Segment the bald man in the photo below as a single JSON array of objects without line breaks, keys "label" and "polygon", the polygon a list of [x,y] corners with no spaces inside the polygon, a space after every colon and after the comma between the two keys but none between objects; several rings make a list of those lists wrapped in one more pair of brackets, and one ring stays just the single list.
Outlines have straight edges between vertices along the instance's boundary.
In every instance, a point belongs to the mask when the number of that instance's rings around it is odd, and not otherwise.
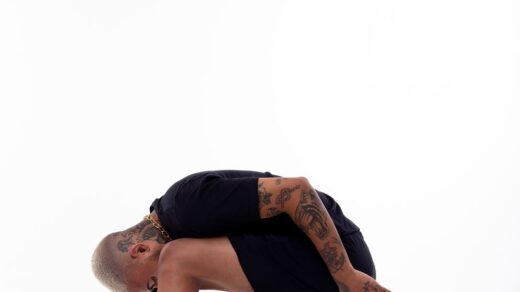
[{"label": "bald man", "polygon": [[279,177],[266,172],[226,170],[222,171],[208,171],[192,174],[175,183],[163,196],[152,203],[149,214],[138,224],[126,230],[108,235],[100,242],[93,255],[93,270],[98,279],[113,291],[178,291],[189,292],[204,289],[236,291],[388,291],[375,281],[375,270],[371,256],[358,227],[343,215],[341,208],[331,197],[314,189],[304,177],[287,178]]}]

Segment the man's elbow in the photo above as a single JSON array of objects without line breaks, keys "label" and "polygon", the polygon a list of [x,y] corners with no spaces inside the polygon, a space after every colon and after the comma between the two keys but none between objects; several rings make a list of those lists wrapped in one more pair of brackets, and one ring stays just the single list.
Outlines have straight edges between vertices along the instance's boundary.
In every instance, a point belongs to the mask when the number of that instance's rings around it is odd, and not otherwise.
[{"label": "man's elbow", "polygon": [[260,218],[269,218],[277,215],[281,213],[285,213],[289,215],[293,215],[302,195],[303,194],[312,191],[311,185],[306,177],[301,176],[299,177],[286,177],[264,178],[259,178],[259,188],[258,186]]},{"label": "man's elbow", "polygon": [[[286,205],[284,205],[283,212],[289,215],[293,215],[298,206],[305,195],[310,193],[314,191],[309,181],[306,177],[300,176],[302,177],[295,177],[292,186],[285,189],[286,192],[291,192],[291,196]],[[284,192],[283,188],[281,193],[285,193]]]}]

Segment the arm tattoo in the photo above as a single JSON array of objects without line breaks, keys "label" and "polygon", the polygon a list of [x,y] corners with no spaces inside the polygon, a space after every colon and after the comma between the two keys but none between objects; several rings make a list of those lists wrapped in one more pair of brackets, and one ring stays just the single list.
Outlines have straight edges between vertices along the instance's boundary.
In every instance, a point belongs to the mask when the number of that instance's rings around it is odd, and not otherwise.
[{"label": "arm tattoo", "polygon": [[[259,206],[260,216],[263,218],[269,218],[281,214],[286,210],[284,208],[287,202],[291,199],[292,193],[301,188],[301,184],[292,185],[285,187],[279,188],[279,194],[274,198],[272,193],[268,191],[269,188],[264,186],[264,182],[260,182],[258,186]],[[273,183],[280,186],[285,178],[277,178]]]},{"label": "arm tattoo", "polygon": [[342,284],[344,283],[338,282],[337,284],[340,292],[350,292],[350,288],[346,285]]},{"label": "arm tattoo", "polygon": [[278,208],[274,207],[272,208],[268,208],[266,214],[269,217],[273,217],[282,213],[282,211]]},{"label": "arm tattoo", "polygon": [[386,290],[376,282],[374,281],[368,281],[366,282],[365,282],[362,288],[364,290],[362,290],[363,292],[376,291],[388,291]]},{"label": "arm tattoo", "polygon": [[342,245],[337,239],[335,239],[326,243],[325,244],[322,250],[320,250],[320,253],[332,274],[334,274],[338,271],[342,269],[345,263],[345,256],[341,253]]},{"label": "arm tattoo", "polygon": [[314,190],[310,189],[311,190],[302,190],[299,203],[296,209],[295,216],[295,222],[305,233],[309,233],[311,230],[319,239],[324,240],[328,236],[330,232],[329,228],[326,223],[326,214],[324,214],[325,210],[318,197]]},{"label": "arm tattoo", "polygon": [[261,209],[265,206],[271,203],[271,198],[273,194],[266,191],[267,190],[263,187],[263,183],[260,183],[258,187],[259,201],[259,208]]},{"label": "arm tattoo", "polygon": [[282,210],[284,207],[284,203],[289,200],[290,200],[291,194],[296,190],[300,188],[300,185],[297,185],[292,188],[285,188],[281,189],[280,193],[277,197],[276,200],[276,204],[282,205],[281,206]]}]

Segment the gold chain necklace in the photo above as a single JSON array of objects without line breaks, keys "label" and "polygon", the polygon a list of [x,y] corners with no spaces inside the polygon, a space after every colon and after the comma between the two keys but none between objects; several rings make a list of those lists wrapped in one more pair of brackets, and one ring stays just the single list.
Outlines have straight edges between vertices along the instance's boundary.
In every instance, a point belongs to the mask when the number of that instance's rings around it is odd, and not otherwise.
[{"label": "gold chain necklace", "polygon": [[149,215],[147,215],[143,218],[149,221],[156,229],[158,229],[166,240],[168,242],[173,240],[171,238],[165,229],[161,226],[159,222],[157,222],[154,218]]}]

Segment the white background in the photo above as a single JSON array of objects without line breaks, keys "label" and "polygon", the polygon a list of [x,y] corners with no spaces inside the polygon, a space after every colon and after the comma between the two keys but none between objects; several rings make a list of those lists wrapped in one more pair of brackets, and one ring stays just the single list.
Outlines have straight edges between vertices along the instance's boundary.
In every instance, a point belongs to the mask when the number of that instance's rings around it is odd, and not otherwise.
[{"label": "white background", "polygon": [[349,217],[361,226],[376,262],[379,281],[395,291],[520,291],[520,217],[519,213],[520,177],[520,6],[517,0],[363,1],[56,1],[0,0],[0,161],[1,231],[0,291],[105,291],[90,272],[90,256],[96,244],[105,234],[135,224],[148,210],[148,205],[175,181],[192,172],[211,169],[250,169],[290,176],[306,176],[316,188],[335,196]]}]

